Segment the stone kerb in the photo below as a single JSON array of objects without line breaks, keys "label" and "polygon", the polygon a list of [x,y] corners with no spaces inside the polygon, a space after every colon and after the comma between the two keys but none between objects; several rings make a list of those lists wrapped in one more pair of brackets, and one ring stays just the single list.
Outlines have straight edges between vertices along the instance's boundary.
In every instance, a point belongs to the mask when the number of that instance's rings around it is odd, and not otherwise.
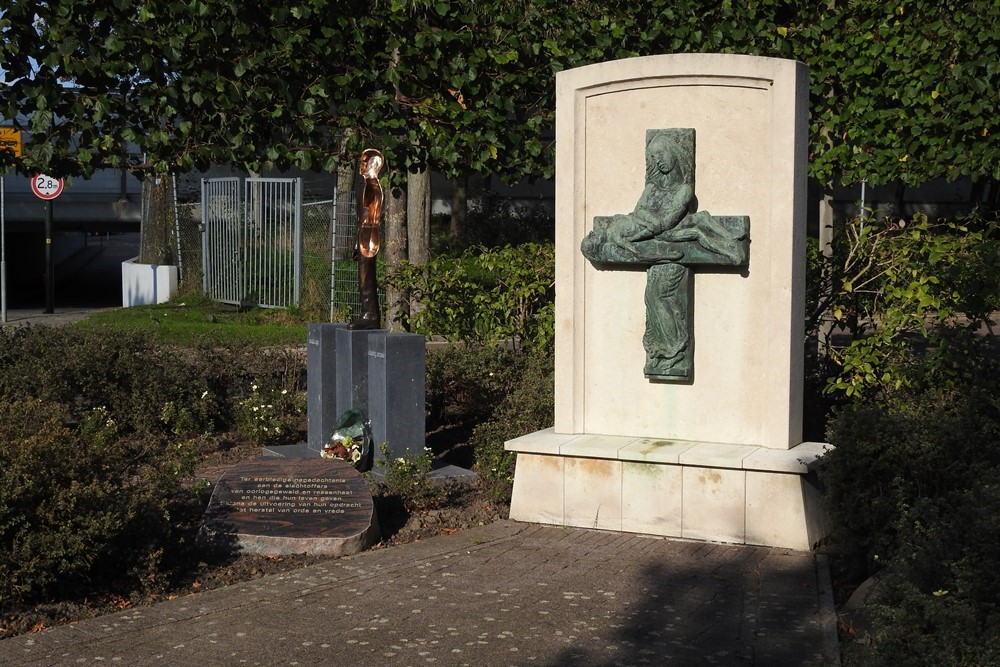
[{"label": "stone kerb", "polygon": [[[556,291],[556,433],[621,433],[633,436],[719,442],[787,449],[801,443],[801,411],[807,120],[807,68],[792,61],[745,56],[686,54],[638,58],[599,64],[562,72],[557,76]],[[688,384],[668,384],[643,379],[644,272],[595,269],[580,253],[580,243],[593,226],[594,217],[630,211],[643,188],[645,130],[650,128],[694,128],[696,132],[696,195],[699,207],[718,215],[750,216],[750,257],[747,269],[698,273],[694,280],[694,377]]]}]

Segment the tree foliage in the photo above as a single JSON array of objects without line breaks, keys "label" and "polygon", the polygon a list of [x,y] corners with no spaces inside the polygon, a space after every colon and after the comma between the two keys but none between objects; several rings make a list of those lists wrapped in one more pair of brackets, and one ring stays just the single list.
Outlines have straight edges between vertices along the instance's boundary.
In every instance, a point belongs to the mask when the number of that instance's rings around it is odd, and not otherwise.
[{"label": "tree foliage", "polygon": [[[564,69],[617,58],[660,53],[725,52],[794,58],[809,64],[811,80],[811,173],[822,182],[918,183],[937,177],[1000,180],[997,137],[1000,6],[991,0],[891,0],[836,0],[826,3],[800,3],[787,0],[652,0],[643,3],[549,0],[281,0],[153,0],[89,3],[78,0],[12,0],[0,14],[0,51],[7,85],[0,89],[0,115],[30,131],[21,170],[87,174],[101,166],[122,164],[126,141],[136,144],[147,158],[139,167],[182,172],[216,162],[232,162],[253,169],[291,166],[332,172],[343,152],[353,154],[361,143],[377,145],[398,170],[430,168],[449,176],[472,172],[502,175],[509,180],[553,175],[554,74]],[[347,128],[355,130],[349,143],[338,140]]]},{"label": "tree foliage", "polygon": [[1000,5],[990,0],[919,0],[907,2],[881,0],[837,1],[826,11],[800,17],[782,30],[790,55],[810,65],[811,88],[811,174],[824,182],[836,179],[848,184],[866,179],[876,184],[898,181],[914,186],[937,177],[1000,180],[1000,164],[993,157],[1000,146],[996,125],[1000,100]]}]

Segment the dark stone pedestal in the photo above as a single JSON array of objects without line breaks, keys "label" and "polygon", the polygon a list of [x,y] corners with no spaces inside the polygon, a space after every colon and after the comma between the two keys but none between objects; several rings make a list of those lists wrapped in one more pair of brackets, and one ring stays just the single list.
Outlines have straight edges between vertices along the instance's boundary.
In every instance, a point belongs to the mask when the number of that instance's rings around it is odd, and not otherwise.
[{"label": "dark stone pedestal", "polygon": [[329,436],[338,417],[336,396],[337,380],[336,332],[341,329],[346,330],[346,324],[335,324],[319,323],[308,325],[307,350],[307,375],[308,381],[307,404],[308,433],[307,444],[309,449],[319,453],[325,440]]},{"label": "dark stone pedestal", "polygon": [[370,347],[374,341],[385,337],[389,332],[385,330],[360,330],[356,331],[343,328],[336,332],[336,354],[337,364],[336,387],[336,402],[338,416],[348,409],[354,408],[359,409],[370,419],[369,408],[369,388],[370,376],[369,363]]},{"label": "dark stone pedestal", "polygon": [[349,330],[342,324],[314,324],[309,326],[307,370],[308,392],[308,449],[318,454],[330,436],[337,418],[347,409],[361,409],[370,421],[376,458],[380,457],[379,446],[387,442],[391,458],[401,457],[409,450],[416,453],[421,452],[425,444],[425,337],[416,334],[396,333],[385,330]]},{"label": "dark stone pedestal", "polygon": [[368,415],[371,421],[373,440],[376,447],[387,442],[389,455],[393,458],[402,457],[407,450],[420,454],[425,444],[425,340],[423,336],[405,333],[389,333],[370,338],[368,354]]}]

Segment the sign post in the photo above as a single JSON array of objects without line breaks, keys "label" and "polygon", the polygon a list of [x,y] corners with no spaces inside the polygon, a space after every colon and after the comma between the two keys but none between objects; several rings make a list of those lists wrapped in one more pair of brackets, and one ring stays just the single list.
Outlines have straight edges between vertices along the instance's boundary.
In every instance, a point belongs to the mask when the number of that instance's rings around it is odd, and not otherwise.
[{"label": "sign post", "polygon": [[53,227],[53,202],[62,192],[64,188],[64,182],[62,178],[57,179],[44,174],[38,174],[31,179],[31,189],[35,195],[46,202],[45,235],[45,278],[46,308],[44,313],[49,314],[54,313],[54,267],[52,249]]},{"label": "sign post", "polygon": [[[5,205],[4,174],[0,172],[0,323],[7,323],[7,284],[5,243],[6,239],[5,220]],[[21,157],[22,149],[21,130],[4,125],[0,129],[0,149],[12,152],[14,157]]]},{"label": "sign post", "polygon": [[4,179],[4,175],[0,172],[0,323],[7,323],[7,283],[5,245],[5,239],[6,235],[5,226],[5,213],[4,208],[5,202]]}]

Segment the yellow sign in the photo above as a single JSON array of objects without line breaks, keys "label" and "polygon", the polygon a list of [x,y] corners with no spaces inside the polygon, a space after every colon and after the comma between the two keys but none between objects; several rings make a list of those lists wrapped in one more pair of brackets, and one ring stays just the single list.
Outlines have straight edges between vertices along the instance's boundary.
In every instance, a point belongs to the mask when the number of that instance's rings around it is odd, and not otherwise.
[{"label": "yellow sign", "polygon": [[15,157],[21,157],[22,153],[22,148],[21,131],[12,127],[6,127],[0,126],[0,150],[5,150],[12,151]]}]

